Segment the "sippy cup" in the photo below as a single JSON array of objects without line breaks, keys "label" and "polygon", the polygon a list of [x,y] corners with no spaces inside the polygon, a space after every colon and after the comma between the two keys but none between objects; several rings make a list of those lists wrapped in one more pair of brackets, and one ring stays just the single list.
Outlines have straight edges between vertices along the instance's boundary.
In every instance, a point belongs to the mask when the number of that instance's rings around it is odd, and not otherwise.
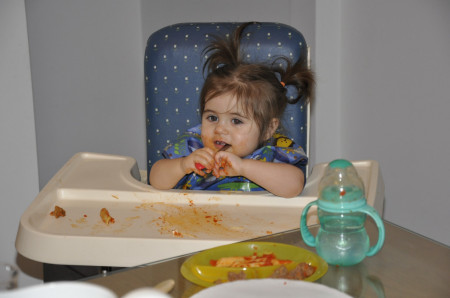
[{"label": "sippy cup", "polygon": [[[380,250],[384,242],[385,232],[383,223],[376,210],[366,203],[364,185],[351,162],[343,159],[338,159],[329,163],[319,184],[319,199],[310,203],[304,208],[301,217],[301,232],[304,242],[308,245],[316,248],[317,253],[329,264],[347,266],[359,263],[367,256],[372,256]],[[317,205],[317,209],[320,226],[316,239],[310,232],[306,224],[308,210],[312,205]],[[371,216],[378,227],[378,240],[375,246],[370,247],[369,240],[364,224],[367,215]]]}]

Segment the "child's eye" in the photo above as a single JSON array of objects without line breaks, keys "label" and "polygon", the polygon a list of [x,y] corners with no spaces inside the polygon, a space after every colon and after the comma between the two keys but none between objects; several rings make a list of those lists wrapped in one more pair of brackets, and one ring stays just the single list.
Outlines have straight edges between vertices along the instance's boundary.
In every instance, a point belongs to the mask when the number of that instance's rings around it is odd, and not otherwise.
[{"label": "child's eye", "polygon": [[235,118],[233,120],[232,118],[232,123],[236,125],[242,124],[244,122],[239,119]]},{"label": "child's eye", "polygon": [[208,115],[206,119],[212,122],[216,122],[218,119],[218,117],[214,115]]}]

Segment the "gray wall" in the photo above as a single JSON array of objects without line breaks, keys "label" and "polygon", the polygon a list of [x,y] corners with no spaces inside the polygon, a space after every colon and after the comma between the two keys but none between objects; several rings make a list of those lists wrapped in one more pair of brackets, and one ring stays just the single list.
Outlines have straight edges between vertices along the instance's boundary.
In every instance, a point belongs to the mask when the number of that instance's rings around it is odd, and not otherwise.
[{"label": "gray wall", "polygon": [[450,160],[448,156],[450,118],[447,114],[450,109],[450,1],[442,0],[425,1],[421,0],[351,0],[316,2],[316,70],[318,74],[318,94],[313,122],[316,161],[327,161],[339,156],[350,159],[373,159],[379,161],[386,189],[385,219],[450,246],[450,235],[448,231],[449,223],[450,198],[446,187],[450,180]]},{"label": "gray wall", "polygon": [[342,154],[347,158],[379,160],[386,185],[386,201],[385,218],[393,222],[424,235],[450,245],[450,195],[447,187],[450,181],[450,161],[448,157],[450,145],[450,119],[448,115],[450,110],[450,0],[364,1],[342,1],[341,43],[340,112],[341,121]]},{"label": "gray wall", "polygon": [[[450,143],[446,129],[450,124],[449,117],[443,117],[449,109],[450,45],[449,1],[439,0],[420,1],[416,0],[332,0],[272,1],[262,0],[204,1],[162,0],[156,1],[134,0],[130,1],[110,0],[27,0],[26,5],[34,102],[29,94],[25,96],[25,111],[35,110],[37,152],[33,148],[31,114],[25,121],[12,113],[2,120],[9,129],[2,129],[2,154],[6,143],[29,134],[26,153],[14,149],[8,152],[6,167],[1,167],[2,177],[12,174],[24,178],[13,169],[26,169],[28,185],[24,186],[23,194],[10,187],[12,200],[2,199],[1,216],[5,213],[5,202],[21,214],[35,196],[36,173],[32,155],[37,153],[39,169],[39,187],[43,186],[69,158],[79,151],[90,151],[134,156],[141,168],[145,168],[145,127],[143,77],[143,58],[146,39],[154,31],[166,25],[187,21],[235,21],[258,20],[282,22],[294,26],[303,32],[312,49],[313,67],[317,74],[317,98],[312,110],[311,155],[312,164],[340,157],[351,159],[374,159],[379,161],[386,186],[386,219],[450,246],[448,211],[450,207],[446,186],[449,177],[450,163],[446,153]],[[23,49],[23,40],[6,49],[19,61],[24,61],[18,50]],[[23,66],[13,86],[23,86],[21,79],[29,77],[29,70]],[[20,19],[9,19],[9,23],[24,25],[23,8],[15,3]],[[2,243],[1,260],[14,253],[12,245],[5,248]],[[1,234],[15,235],[16,228],[9,225]],[[15,34],[15,29],[5,30],[2,22],[0,34]],[[26,28],[18,28],[20,37],[26,36]],[[0,74],[8,74],[5,67],[1,67]],[[2,115],[7,114],[3,108],[4,97],[2,92]],[[15,148],[24,148],[20,141]]]},{"label": "gray wall", "polygon": [[[23,263],[27,260],[16,260],[15,241],[17,229],[21,215],[39,192],[38,179],[38,171],[32,91],[29,54],[24,1],[14,0],[1,0],[0,5],[0,153],[0,240],[0,262],[17,263]],[[29,275],[21,274],[19,280],[20,285],[35,283],[36,278],[30,278],[28,275],[41,276],[42,267],[38,264],[27,264]]]},{"label": "gray wall", "polygon": [[41,189],[67,160],[76,153],[82,151],[89,151],[133,156],[144,166],[145,146],[145,121],[143,91],[143,51],[140,14],[140,1],[82,0],[78,1],[62,0],[26,0],[26,5],[35,109],[37,142],[39,169],[39,184]]}]

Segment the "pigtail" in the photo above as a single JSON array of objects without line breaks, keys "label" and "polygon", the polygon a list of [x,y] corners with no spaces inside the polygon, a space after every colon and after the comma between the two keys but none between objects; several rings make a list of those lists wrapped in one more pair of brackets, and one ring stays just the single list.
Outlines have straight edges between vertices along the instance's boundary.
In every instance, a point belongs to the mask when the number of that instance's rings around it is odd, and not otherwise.
[{"label": "pigtail", "polygon": [[313,97],[314,85],[315,85],[314,74],[308,67],[306,58],[300,58],[297,62],[293,64],[288,58],[284,57],[279,57],[274,61],[272,70],[276,73],[279,73],[280,81],[285,89],[286,94],[288,90],[292,90],[291,95],[293,95],[293,98],[287,98],[288,103],[293,104],[297,103],[298,101],[307,102]]},{"label": "pigtail", "polygon": [[308,67],[306,59],[302,58],[294,64],[288,57],[283,56],[266,63],[253,63],[245,62],[241,53],[241,39],[246,28],[255,22],[248,22],[237,27],[229,37],[214,36],[211,42],[204,50],[202,54],[207,56],[203,68],[203,73],[207,73],[200,97],[200,110],[202,115],[208,101],[222,94],[230,94],[234,96],[241,108],[255,120],[261,133],[261,142],[263,141],[273,119],[280,119],[288,103],[293,104],[298,102],[306,103],[312,95],[314,86],[314,76]]},{"label": "pigtail", "polygon": [[234,31],[232,37],[224,38],[220,36],[213,36],[214,40],[204,49],[203,54],[208,56],[203,67],[203,72],[208,71],[208,73],[225,66],[228,69],[232,69],[238,67],[242,62],[240,52],[240,47],[242,34],[246,27],[255,23],[253,22],[249,22],[240,26]]}]

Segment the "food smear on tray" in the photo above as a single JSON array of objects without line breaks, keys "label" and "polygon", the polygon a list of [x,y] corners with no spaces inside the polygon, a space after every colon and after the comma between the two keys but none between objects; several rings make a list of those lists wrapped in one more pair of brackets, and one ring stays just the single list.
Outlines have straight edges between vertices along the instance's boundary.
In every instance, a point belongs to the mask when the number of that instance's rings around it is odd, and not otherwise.
[{"label": "food smear on tray", "polygon": [[267,254],[263,254],[259,257],[256,252],[250,256],[241,256],[223,257],[216,260],[210,260],[210,265],[213,266],[220,267],[243,268],[255,268],[267,266],[274,266],[278,265],[289,264],[293,262],[290,260],[285,260],[277,259],[274,253]]},{"label": "food smear on tray", "polygon": [[50,215],[56,217],[54,218],[65,217],[66,213],[66,211],[62,208],[56,205],[55,204],[54,210],[50,212]]},{"label": "food smear on tray", "polygon": [[100,216],[103,222],[107,225],[108,225],[115,222],[115,220],[114,218],[110,216],[109,212],[106,208],[102,208],[100,212]]},{"label": "food smear on tray", "polygon": [[[206,237],[210,235],[220,235],[226,239],[233,239],[237,238],[242,239],[254,238],[260,234],[255,235],[253,231],[246,230],[243,225],[234,216],[231,211],[227,212],[226,207],[216,205],[202,206],[197,206],[191,198],[186,194],[187,205],[167,203],[168,202],[159,202],[143,203],[134,207],[135,211],[150,211],[159,215],[149,219],[148,224],[152,225],[152,228],[161,235],[169,235],[176,238],[194,239]],[[233,206],[230,210],[234,211],[237,206]],[[211,200],[215,200],[213,196]]]}]

